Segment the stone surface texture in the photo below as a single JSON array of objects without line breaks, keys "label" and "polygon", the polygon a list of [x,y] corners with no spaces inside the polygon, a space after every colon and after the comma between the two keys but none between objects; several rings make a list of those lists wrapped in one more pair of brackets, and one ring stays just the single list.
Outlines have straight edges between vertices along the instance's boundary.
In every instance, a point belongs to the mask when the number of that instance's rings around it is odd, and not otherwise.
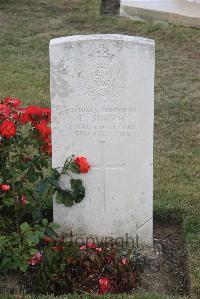
[{"label": "stone surface texture", "polygon": [[[98,242],[107,237],[128,239],[128,237],[137,238],[141,244],[152,245],[153,233],[152,215],[153,211],[153,126],[154,104],[154,71],[155,57],[153,40],[130,36],[118,35],[86,35],[84,36],[71,36],[51,40],[50,47],[51,95],[52,107],[52,121],[53,167],[61,167],[65,160],[66,156],[73,154],[86,156],[91,164],[91,171],[87,174],[78,175],[86,188],[86,196],[82,202],[69,208],[54,202],[54,221],[60,224],[63,231],[72,231],[75,236],[83,237],[87,236],[98,237]],[[61,180],[61,185],[64,189],[70,184],[64,176]]]},{"label": "stone surface texture", "polygon": [[121,7],[120,14],[123,16],[128,16],[137,19],[147,19],[153,20],[166,21],[177,24],[192,27],[200,28],[200,0],[121,0]]}]

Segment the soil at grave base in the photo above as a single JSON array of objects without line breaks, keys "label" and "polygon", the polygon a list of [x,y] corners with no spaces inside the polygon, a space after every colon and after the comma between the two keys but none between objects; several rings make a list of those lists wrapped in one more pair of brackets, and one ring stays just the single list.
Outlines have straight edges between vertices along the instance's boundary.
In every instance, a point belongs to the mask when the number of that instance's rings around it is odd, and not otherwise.
[{"label": "soil at grave base", "polygon": [[[143,249],[144,253],[147,257],[147,263],[141,278],[140,284],[136,290],[140,293],[147,292],[151,292],[168,295],[190,295],[190,287],[188,271],[187,256],[184,246],[181,224],[180,222],[169,222],[165,223],[154,220],[154,248],[151,249],[147,248]],[[31,292],[32,286],[30,281],[27,285],[25,281],[25,289],[23,281],[23,288],[21,285],[22,278],[14,274],[7,276],[9,275],[0,276],[0,293],[5,292],[16,293],[18,290],[27,292]],[[22,277],[26,279],[26,275]]]},{"label": "soil at grave base", "polygon": [[181,223],[176,221],[167,222],[165,223],[158,221],[154,220],[154,249],[149,249],[146,253],[148,257],[148,262],[146,268],[142,276],[141,283],[139,290],[146,292],[153,292],[161,294],[170,295],[178,295],[185,296],[190,294],[190,284],[188,266],[188,261],[187,254],[185,249],[183,236]]},{"label": "soil at grave base", "polygon": [[120,4],[120,0],[102,0],[101,9],[102,14],[107,15],[117,15],[119,14]]}]

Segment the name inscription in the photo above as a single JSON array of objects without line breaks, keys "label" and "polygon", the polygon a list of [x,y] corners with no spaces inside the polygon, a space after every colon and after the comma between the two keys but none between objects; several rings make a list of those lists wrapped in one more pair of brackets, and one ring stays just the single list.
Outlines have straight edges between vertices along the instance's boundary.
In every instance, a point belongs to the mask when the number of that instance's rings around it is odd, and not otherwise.
[{"label": "name inscription", "polygon": [[96,136],[100,137],[109,136],[114,136],[127,137],[132,135],[135,128],[134,117],[135,112],[135,108],[131,106],[127,107],[103,107],[99,108],[97,107],[83,106],[79,106],[78,105],[69,107],[69,106],[65,107],[65,111],[69,116],[73,114],[73,117],[68,117],[69,121],[65,125],[67,130],[73,130],[77,136]]}]

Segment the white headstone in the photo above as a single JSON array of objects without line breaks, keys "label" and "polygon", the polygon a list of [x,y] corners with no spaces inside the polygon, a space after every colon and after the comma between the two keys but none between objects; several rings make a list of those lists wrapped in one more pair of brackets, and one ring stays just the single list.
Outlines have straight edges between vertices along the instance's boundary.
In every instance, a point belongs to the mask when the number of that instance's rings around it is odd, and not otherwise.
[{"label": "white headstone", "polygon": [[118,35],[88,35],[58,38],[51,40],[50,45],[51,88],[52,116],[53,168],[62,166],[67,156],[72,154],[86,156],[91,165],[91,171],[87,174],[80,175],[86,190],[86,196],[82,202],[69,208],[54,202],[54,221],[60,224],[63,230],[71,231],[78,236],[97,236],[100,241],[104,237],[123,238],[138,237],[140,243],[151,245],[153,237],[152,218],[153,208],[152,204],[153,192],[153,127],[154,105],[154,65],[155,61],[154,48],[154,41],[138,37]]},{"label": "white headstone", "polygon": [[137,20],[148,20],[150,19],[156,21],[168,21],[168,22],[186,26],[200,28],[200,0],[120,0],[120,15],[130,17]]}]

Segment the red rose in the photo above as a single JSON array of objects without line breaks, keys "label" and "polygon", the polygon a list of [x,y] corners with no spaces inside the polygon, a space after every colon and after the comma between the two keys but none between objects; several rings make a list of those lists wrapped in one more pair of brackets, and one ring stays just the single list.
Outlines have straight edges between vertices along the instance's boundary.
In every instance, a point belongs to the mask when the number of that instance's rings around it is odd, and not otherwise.
[{"label": "red rose", "polygon": [[48,119],[44,119],[40,120],[39,124],[42,125],[43,125],[47,126],[49,122]]},{"label": "red rose", "polygon": [[46,137],[43,139],[44,143],[48,144],[51,143],[51,138],[50,137]]},{"label": "red rose", "polygon": [[51,109],[49,108],[42,108],[42,114],[47,117],[48,122],[50,122],[51,118]]},{"label": "red rose", "polygon": [[51,237],[47,236],[46,235],[43,239],[46,243],[50,243],[54,241]]},{"label": "red rose", "polygon": [[5,184],[1,184],[3,185],[0,185],[0,187],[3,191],[7,191],[10,190],[10,186]]},{"label": "red rose", "polygon": [[29,115],[26,110],[27,109],[20,109],[20,122],[22,125],[27,123],[31,121],[31,119]]},{"label": "red rose", "polygon": [[5,104],[0,104],[0,119],[8,118],[9,115],[11,111],[9,107]]},{"label": "red rose", "polygon": [[42,260],[42,254],[39,252],[37,252],[32,258],[28,260],[28,264],[32,265],[33,266],[38,263]]},{"label": "red rose", "polygon": [[95,250],[100,253],[102,252],[102,248],[98,247],[95,249]]},{"label": "red rose", "polygon": [[114,264],[113,255],[107,255],[105,259],[106,259],[108,264],[113,265]]},{"label": "red rose", "polygon": [[22,195],[21,201],[23,205],[26,205],[27,203],[27,199],[25,195]]},{"label": "red rose", "polygon": [[34,116],[40,116],[38,117],[42,116],[42,108],[38,106],[31,106],[27,107],[26,111],[29,115]]},{"label": "red rose", "polygon": [[50,142],[48,145],[47,143],[46,150],[47,153],[50,157],[52,154],[52,145]]},{"label": "red rose", "polygon": [[94,243],[86,243],[86,247],[92,249],[96,249],[96,244]]},{"label": "red rose", "polygon": [[49,108],[42,108],[42,114],[47,115],[47,116],[51,114],[51,109]]},{"label": "red rose", "polygon": [[80,248],[80,250],[85,250],[86,248],[86,246],[85,245],[81,245]]},{"label": "red rose", "polygon": [[124,257],[123,257],[121,261],[123,265],[127,265],[128,263],[128,259]]},{"label": "red rose", "polygon": [[85,157],[81,156],[82,157],[76,157],[74,160],[75,163],[79,166],[81,174],[82,173],[87,173],[90,169],[90,165]]},{"label": "red rose", "polygon": [[39,132],[40,133],[42,137],[47,138],[51,133],[51,128],[49,128],[46,124],[41,122],[42,123],[37,124],[35,127]]},{"label": "red rose", "polygon": [[7,138],[8,140],[11,137],[15,136],[16,132],[16,126],[13,122],[9,120],[4,120],[6,121],[3,121],[1,125],[0,130],[2,136]]},{"label": "red rose", "polygon": [[40,147],[41,151],[47,153],[50,157],[52,154],[52,144],[50,143],[46,144],[44,144],[41,148]]},{"label": "red rose", "polygon": [[13,99],[9,97],[8,97],[3,100],[5,104],[9,104],[15,108],[19,107],[21,104],[21,100],[16,98],[13,98]]},{"label": "red rose", "polygon": [[107,277],[103,277],[99,279],[99,283],[102,287],[102,284],[104,286],[108,286],[109,284],[109,279]]},{"label": "red rose", "polygon": [[99,294],[103,294],[109,291],[110,289],[110,283],[108,278],[107,277],[103,277],[99,279]]},{"label": "red rose", "polygon": [[18,121],[20,119],[20,115],[18,113],[14,112],[10,114],[10,118],[16,121]]}]

